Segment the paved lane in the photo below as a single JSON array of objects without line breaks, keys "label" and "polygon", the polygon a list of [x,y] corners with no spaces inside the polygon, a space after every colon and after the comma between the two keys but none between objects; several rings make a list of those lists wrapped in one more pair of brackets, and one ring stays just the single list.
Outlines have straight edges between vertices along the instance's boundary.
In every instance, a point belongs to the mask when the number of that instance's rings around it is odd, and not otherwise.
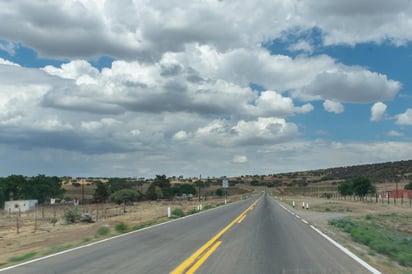
[{"label": "paved lane", "polygon": [[4,271],[11,274],[47,274],[56,273],[61,274],[68,273],[91,274],[116,273],[168,273],[184,260],[191,253],[203,244],[235,218],[253,202],[252,199],[238,202],[224,206],[169,223],[126,235],[97,244],[62,254]]},{"label": "paved lane", "polygon": [[254,209],[248,212],[244,220],[239,224],[231,228],[221,239],[221,244],[199,269],[196,273],[298,273],[371,273],[334,246],[315,231],[310,226],[281,208],[272,198],[266,196],[259,201]]},{"label": "paved lane", "polygon": [[337,248],[304,222],[287,212],[272,198],[264,194],[258,198],[242,201],[176,221],[133,233],[69,252],[6,270],[6,273],[60,273],[86,273],[91,274],[100,273],[219,273],[367,273],[371,273]]}]

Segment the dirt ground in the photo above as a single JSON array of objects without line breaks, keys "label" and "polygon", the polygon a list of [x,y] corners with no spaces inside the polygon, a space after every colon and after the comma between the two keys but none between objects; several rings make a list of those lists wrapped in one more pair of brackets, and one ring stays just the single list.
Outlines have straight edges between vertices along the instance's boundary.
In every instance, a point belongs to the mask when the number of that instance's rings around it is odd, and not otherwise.
[{"label": "dirt ground", "polygon": [[[186,200],[182,201],[157,201],[139,202],[134,205],[120,206],[111,204],[101,205],[91,205],[79,206],[79,211],[91,213],[94,223],[86,223],[66,224],[63,217],[64,211],[64,206],[53,208],[38,208],[35,212],[23,213],[17,218],[17,214],[4,214],[0,215],[0,267],[8,266],[25,260],[43,256],[94,241],[102,239],[102,237],[95,236],[99,228],[105,226],[110,228],[110,235],[119,234],[114,230],[115,225],[123,222],[131,228],[155,222],[160,222],[168,220],[167,216],[168,206],[172,210],[176,208],[181,208],[186,213],[191,210],[196,210],[199,202],[195,200],[189,201]],[[218,205],[224,204],[224,198],[216,198],[202,201],[202,207],[214,207]],[[246,198],[250,195],[234,195],[227,198],[228,203]],[[54,224],[50,221],[54,219],[59,221]],[[22,258],[27,256],[31,258]]]},{"label": "dirt ground", "polygon": [[[31,258],[39,257],[103,238],[95,236],[98,229],[103,226],[109,226],[112,235],[116,234],[114,226],[122,221],[131,227],[149,223],[154,221],[159,222],[167,220],[167,208],[181,208],[186,212],[197,208],[198,201],[177,201],[169,202],[164,201],[160,202],[142,202],[132,206],[114,206],[106,207],[102,205],[95,207],[89,206],[81,209],[91,213],[96,223],[87,224],[81,223],[66,225],[61,217],[54,226],[50,221],[50,217],[44,209],[36,213],[36,219],[31,216],[26,216],[27,221],[19,223],[19,233],[17,234],[16,216],[0,215],[0,268],[22,261],[19,257],[36,252]],[[295,211],[309,222],[384,273],[412,273],[410,269],[404,268],[392,262],[387,258],[370,252],[367,247],[352,242],[349,235],[329,225],[327,220],[348,216],[362,216],[368,214],[403,213],[409,214],[412,210],[406,202],[402,207],[399,202],[397,205],[383,203],[337,200],[329,200],[321,198],[298,196],[283,196],[275,198],[292,209],[292,201],[296,203]],[[212,199],[202,203],[203,207],[208,206],[213,206],[224,203],[224,199]],[[245,195],[230,196],[228,201],[236,201],[246,197]],[[309,204],[309,210],[302,209],[301,205],[303,201]],[[61,212],[54,209],[53,216],[59,217]]]}]

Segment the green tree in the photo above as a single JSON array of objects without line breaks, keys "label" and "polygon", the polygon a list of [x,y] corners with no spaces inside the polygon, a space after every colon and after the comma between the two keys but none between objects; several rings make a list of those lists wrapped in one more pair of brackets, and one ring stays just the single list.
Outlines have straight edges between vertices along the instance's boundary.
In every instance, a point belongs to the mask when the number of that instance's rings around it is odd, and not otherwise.
[{"label": "green tree", "polygon": [[340,183],[338,187],[338,190],[341,195],[346,197],[347,196],[353,195],[353,183],[350,181],[345,181],[341,183]]},{"label": "green tree", "polygon": [[43,175],[39,175],[26,180],[25,187],[23,192],[22,199],[29,199],[33,198],[37,199],[39,203],[43,203],[47,201],[51,198],[62,198],[65,191],[62,187],[61,182],[59,178],[55,176],[51,177]]},{"label": "green tree", "polygon": [[146,195],[147,199],[152,200],[158,200],[164,198],[163,193],[161,188],[152,183],[149,187],[146,193]]},{"label": "green tree", "polygon": [[162,193],[162,198],[169,199],[173,197],[173,194],[171,184],[168,178],[166,178],[166,175],[156,175],[156,177],[152,185],[159,187]]},{"label": "green tree", "polygon": [[132,187],[131,183],[125,178],[110,178],[108,182],[107,183],[109,189],[109,193],[113,193],[123,189],[131,189]]},{"label": "green tree", "polygon": [[141,197],[142,196],[141,193],[131,189],[122,189],[113,193],[109,196],[109,200],[112,202],[119,204],[130,202],[138,201]]},{"label": "green tree", "polygon": [[4,179],[5,178],[0,178],[0,208],[3,208],[4,204],[4,203],[6,200],[6,183]]},{"label": "green tree", "polygon": [[189,194],[196,195],[197,193],[196,189],[192,184],[188,184],[186,183],[184,184],[176,184],[172,187],[172,191],[174,195],[182,196],[184,194]]},{"label": "green tree", "polygon": [[43,203],[54,197],[58,198],[62,198],[65,191],[62,187],[61,180],[57,177],[49,177],[44,175],[40,175],[30,178],[26,178],[21,175],[11,175],[2,179],[1,186],[2,191],[3,192],[2,199],[6,200],[33,199],[37,199],[39,203]]},{"label": "green tree", "polygon": [[353,178],[352,184],[353,182],[353,191],[355,194],[363,199],[367,194],[372,194],[376,193],[376,189],[369,178],[365,177],[358,177],[354,179]]},{"label": "green tree", "polygon": [[5,181],[5,199],[8,200],[17,200],[22,198],[21,196],[23,191],[26,180],[23,175],[10,175],[4,179]]},{"label": "green tree", "polygon": [[217,196],[223,196],[224,194],[224,190],[220,188],[216,190],[215,193]]},{"label": "green tree", "polygon": [[256,180],[253,180],[249,183],[253,186],[259,186],[262,184],[260,182]]},{"label": "green tree", "polygon": [[100,181],[97,181],[96,183],[96,187],[95,191],[93,195],[93,200],[96,202],[106,202],[110,196],[109,187],[108,185]]},{"label": "green tree", "polygon": [[406,186],[405,184],[404,189],[408,190],[412,190],[412,181],[410,181]]}]

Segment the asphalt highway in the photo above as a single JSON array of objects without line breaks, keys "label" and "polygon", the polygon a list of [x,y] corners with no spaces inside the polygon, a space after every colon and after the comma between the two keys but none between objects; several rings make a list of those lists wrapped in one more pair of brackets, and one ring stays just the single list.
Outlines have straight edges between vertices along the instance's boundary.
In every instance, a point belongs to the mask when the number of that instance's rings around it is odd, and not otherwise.
[{"label": "asphalt highway", "polygon": [[87,274],[120,273],[236,273],[371,273],[370,271],[329,242],[311,227],[309,223],[303,221],[284,209],[271,197],[263,193],[258,197],[237,202],[198,214],[94,244],[57,255],[27,263],[11,268],[3,269],[4,273],[32,274],[45,273],[82,273]]}]

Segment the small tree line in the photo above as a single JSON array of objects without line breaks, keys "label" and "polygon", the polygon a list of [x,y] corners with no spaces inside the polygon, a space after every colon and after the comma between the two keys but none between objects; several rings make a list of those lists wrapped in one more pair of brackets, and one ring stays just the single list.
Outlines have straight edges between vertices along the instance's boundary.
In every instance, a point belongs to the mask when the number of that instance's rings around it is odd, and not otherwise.
[{"label": "small tree line", "polygon": [[[198,180],[194,182],[186,183],[181,183],[172,185],[169,178],[164,175],[157,175],[147,189],[143,191],[144,181],[132,182],[127,178],[109,178],[107,182],[103,182],[98,180],[93,182],[94,185],[93,202],[98,203],[112,202],[117,204],[130,203],[145,200],[156,200],[165,199],[170,200],[177,196],[194,198],[197,194],[200,201],[202,193],[204,200],[209,195],[213,195],[222,196],[222,190],[218,190],[211,192],[205,190],[212,185],[217,183],[210,180]],[[21,175],[12,175],[4,178],[0,178],[0,207],[2,207],[5,201],[14,200],[20,200],[37,199],[39,204],[49,203],[50,198],[71,199],[68,197],[63,197],[66,191],[63,187],[62,179],[54,176],[50,177],[43,175],[39,175],[35,177],[25,177]],[[77,187],[81,185],[77,183],[73,185]],[[230,183],[235,186],[235,181]],[[82,201],[84,200],[84,195]]]},{"label": "small tree line", "polygon": [[355,195],[357,196],[362,200],[366,197],[364,196],[376,194],[376,187],[368,177],[358,177],[351,180],[347,180],[339,184],[338,189],[338,191],[343,197]]},{"label": "small tree line", "polygon": [[37,199],[39,203],[43,203],[52,198],[62,198],[65,191],[62,187],[61,179],[55,176],[51,177],[43,175],[39,175],[34,177],[25,177],[21,175],[12,175],[4,178],[0,178],[0,207],[2,207],[5,201],[12,200],[18,200]]}]

